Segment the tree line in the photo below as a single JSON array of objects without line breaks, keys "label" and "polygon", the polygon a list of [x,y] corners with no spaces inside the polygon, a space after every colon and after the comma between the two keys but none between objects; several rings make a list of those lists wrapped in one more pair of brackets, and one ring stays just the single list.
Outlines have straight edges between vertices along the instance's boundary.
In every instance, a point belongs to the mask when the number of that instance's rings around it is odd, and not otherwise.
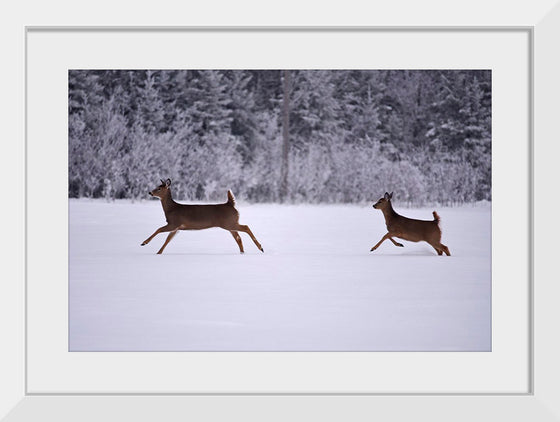
[{"label": "tree line", "polygon": [[227,189],[232,189],[239,198],[254,202],[357,203],[373,200],[386,191],[394,191],[399,201],[415,204],[436,203],[462,203],[491,199],[491,72],[486,70],[69,70],[69,197],[143,198],[160,178],[172,178],[175,198],[187,200],[224,200]]}]

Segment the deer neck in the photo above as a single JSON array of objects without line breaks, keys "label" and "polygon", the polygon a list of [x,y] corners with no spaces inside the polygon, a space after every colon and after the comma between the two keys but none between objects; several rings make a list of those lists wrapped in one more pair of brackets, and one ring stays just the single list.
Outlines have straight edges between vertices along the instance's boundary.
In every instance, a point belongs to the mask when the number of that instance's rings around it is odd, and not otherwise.
[{"label": "deer neck", "polygon": [[391,203],[389,202],[387,207],[383,208],[382,211],[387,224],[389,224],[391,221],[399,216],[393,208]]},{"label": "deer neck", "polygon": [[168,212],[176,206],[176,202],[172,199],[171,192],[172,191],[168,190],[166,195],[164,195],[161,199],[161,203],[165,214],[166,213]]}]

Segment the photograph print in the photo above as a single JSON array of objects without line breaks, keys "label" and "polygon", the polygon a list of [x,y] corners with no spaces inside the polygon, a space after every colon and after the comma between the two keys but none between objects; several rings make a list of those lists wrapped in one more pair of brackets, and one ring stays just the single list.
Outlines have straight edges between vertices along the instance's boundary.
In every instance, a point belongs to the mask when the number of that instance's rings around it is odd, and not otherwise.
[{"label": "photograph print", "polygon": [[68,71],[69,351],[288,352],[468,351],[488,352],[492,350],[491,322],[492,78],[491,70],[168,70],[101,70],[73,69]]}]

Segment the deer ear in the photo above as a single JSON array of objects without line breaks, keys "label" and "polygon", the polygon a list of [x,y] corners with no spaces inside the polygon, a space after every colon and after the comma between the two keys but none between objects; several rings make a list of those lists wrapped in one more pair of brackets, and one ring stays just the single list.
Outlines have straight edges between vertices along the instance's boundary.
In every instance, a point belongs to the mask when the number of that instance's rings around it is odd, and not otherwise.
[{"label": "deer ear", "polygon": [[389,199],[392,199],[393,193],[392,191],[389,195]]},{"label": "deer ear", "polygon": [[167,185],[165,186],[170,186],[171,184],[171,179],[168,178],[165,183]]},{"label": "deer ear", "polygon": [[385,192],[384,196],[385,197],[383,198],[387,200],[391,198],[391,194],[390,196],[388,192]]}]

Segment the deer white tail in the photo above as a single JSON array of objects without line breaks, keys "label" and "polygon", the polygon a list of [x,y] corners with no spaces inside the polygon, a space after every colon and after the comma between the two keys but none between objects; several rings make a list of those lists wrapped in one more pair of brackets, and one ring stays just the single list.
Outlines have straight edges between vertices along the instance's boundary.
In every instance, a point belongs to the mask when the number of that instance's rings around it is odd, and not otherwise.
[{"label": "deer white tail", "polygon": [[235,198],[231,190],[228,190],[227,195],[228,199],[227,203],[235,207],[236,203]]},{"label": "deer white tail", "polygon": [[434,212],[432,213],[434,218],[434,222],[435,220],[439,225],[440,220],[440,216],[438,215],[436,211],[432,211]]}]

